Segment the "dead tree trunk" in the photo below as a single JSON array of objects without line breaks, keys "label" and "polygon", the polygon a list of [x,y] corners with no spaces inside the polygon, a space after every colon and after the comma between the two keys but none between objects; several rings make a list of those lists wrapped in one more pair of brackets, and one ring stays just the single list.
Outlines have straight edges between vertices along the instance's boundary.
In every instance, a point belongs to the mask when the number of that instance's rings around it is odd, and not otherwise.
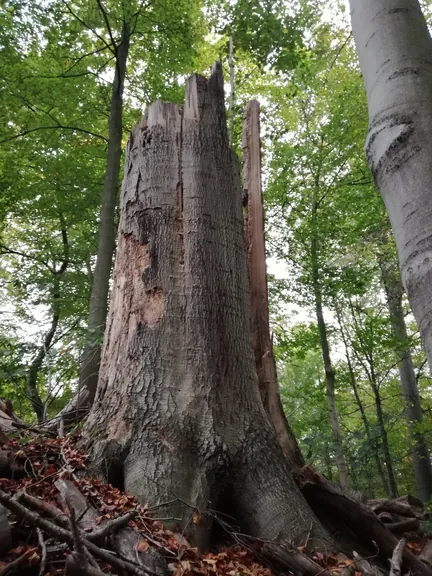
[{"label": "dead tree trunk", "polygon": [[252,337],[259,387],[263,403],[269,418],[274,427],[280,444],[285,455],[289,460],[291,467],[299,469],[305,464],[296,440],[283,411],[279,390],[276,367],[269,327],[268,294],[265,251],[264,220],[261,181],[261,160],[259,104],[255,99],[246,106],[243,125],[243,201],[246,205],[245,228],[246,245],[248,260],[248,271],[251,295],[251,317]]},{"label": "dead tree trunk", "polygon": [[250,310],[238,165],[228,143],[221,67],[217,64],[209,80],[195,74],[187,83],[184,109],[158,101],[149,107],[143,123],[133,129],[128,147],[121,201],[121,215],[113,289],[97,395],[85,429],[94,471],[137,496],[141,502],[165,503],[165,513],[180,520],[190,538],[203,548],[211,539],[212,515],[194,514],[195,509],[228,512],[250,534],[272,539],[279,533],[289,535],[293,542],[304,543],[312,526],[313,542],[322,548],[330,540],[297,488],[260,398],[250,335]]}]

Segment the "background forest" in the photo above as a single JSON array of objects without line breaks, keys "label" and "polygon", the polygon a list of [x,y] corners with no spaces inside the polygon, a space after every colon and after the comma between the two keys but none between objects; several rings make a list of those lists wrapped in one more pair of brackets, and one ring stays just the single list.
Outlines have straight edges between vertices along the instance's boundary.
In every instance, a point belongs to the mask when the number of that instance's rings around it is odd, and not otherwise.
[{"label": "background forest", "polygon": [[[95,359],[102,338],[117,222],[117,200],[122,178],[122,161],[128,133],[150,103],[158,98],[181,103],[185,78],[195,70],[205,74],[216,58],[223,62],[230,133],[234,149],[241,155],[241,128],[244,104],[253,97],[261,102],[268,266],[273,336],[283,405],[307,462],[329,478],[348,482],[352,488],[376,497],[416,492],[416,479],[412,463],[413,445],[419,453],[432,443],[432,390],[424,350],[401,284],[397,255],[384,205],[374,185],[363,151],[368,119],[366,97],[350,28],[348,9],[343,2],[300,0],[237,0],[229,2],[206,0],[121,0],[5,0],[0,7],[0,394],[11,400],[17,414],[26,421],[47,420],[67,404],[83,379],[83,359]],[[422,6],[427,18],[430,13],[427,3]]]}]

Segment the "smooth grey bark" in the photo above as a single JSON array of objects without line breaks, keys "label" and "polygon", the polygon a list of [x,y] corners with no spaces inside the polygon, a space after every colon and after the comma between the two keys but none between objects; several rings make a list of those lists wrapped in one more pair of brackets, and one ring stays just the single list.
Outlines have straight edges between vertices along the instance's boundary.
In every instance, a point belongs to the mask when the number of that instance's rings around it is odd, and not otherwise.
[{"label": "smooth grey bark", "polygon": [[349,351],[348,339],[345,331],[338,306],[336,304],[333,309],[335,309],[340,332],[344,346],[351,386],[360,412],[364,427],[368,444],[373,453],[373,457],[386,495],[390,495],[389,486],[381,462],[378,445],[376,440],[373,436],[369,420],[360,397],[356,378]]},{"label": "smooth grey bark", "polygon": [[[314,545],[325,546],[329,539],[295,484],[260,398],[251,341],[249,293],[244,245],[241,193],[237,161],[228,144],[221,65],[217,64],[208,80],[196,74],[187,81],[184,109],[158,101],[150,106],[141,124],[133,129],[127,150],[114,281],[97,395],[85,429],[93,471],[152,505],[165,502],[164,513],[180,520],[190,539],[203,548],[210,542],[213,515],[204,513],[210,509],[228,512],[251,534],[271,539],[280,532],[303,544],[312,526]],[[195,521],[190,521],[196,509],[203,511]]]},{"label": "smooth grey bark", "polygon": [[369,132],[366,143],[366,152],[370,168],[386,206],[392,226],[398,250],[403,284],[419,327],[430,367],[432,367],[432,198],[431,190],[432,174],[432,61],[431,39],[418,0],[350,0],[353,33],[366,88],[369,112]]},{"label": "smooth grey bark", "polygon": [[81,400],[85,398],[87,406],[91,405],[96,393],[99,369],[102,340],[105,328],[108,305],[109,284],[115,243],[115,227],[114,223],[122,149],[122,141],[123,127],[122,123],[123,109],[123,92],[130,41],[129,23],[123,21],[121,40],[114,48],[115,54],[115,74],[112,89],[108,127],[108,139],[107,160],[102,197],[98,236],[98,245],[95,269],[93,275],[87,331],[88,335],[80,360],[80,374],[79,385],[81,392]]},{"label": "smooth grey bark", "polygon": [[37,389],[37,383],[39,374],[46,356],[55,336],[60,319],[61,307],[61,295],[60,288],[61,280],[69,264],[69,245],[66,224],[62,214],[60,218],[63,252],[63,257],[59,268],[55,268],[50,269],[53,277],[51,312],[51,322],[50,327],[44,336],[42,344],[40,345],[37,353],[30,363],[27,375],[26,384],[26,392],[39,423],[44,420],[45,412],[45,407]]},{"label": "smooth grey bark", "polygon": [[349,487],[349,472],[344,455],[340,427],[339,418],[336,405],[335,392],[335,372],[331,360],[326,325],[323,312],[322,293],[320,275],[318,249],[318,239],[316,231],[316,223],[318,207],[318,202],[314,200],[312,206],[312,231],[310,245],[312,283],[314,298],[315,309],[325,373],[326,387],[326,393],[336,461],[339,478],[339,482],[343,488]]},{"label": "smooth grey bark", "polygon": [[421,429],[423,418],[418,387],[411,354],[406,326],[402,301],[403,295],[403,287],[401,283],[399,271],[396,265],[385,251],[379,261],[389,309],[393,336],[396,341],[396,353],[399,359],[399,370],[402,392],[406,405],[406,416],[411,447],[412,461],[418,496],[424,502],[428,501],[432,495],[432,469],[430,456],[426,441]]}]

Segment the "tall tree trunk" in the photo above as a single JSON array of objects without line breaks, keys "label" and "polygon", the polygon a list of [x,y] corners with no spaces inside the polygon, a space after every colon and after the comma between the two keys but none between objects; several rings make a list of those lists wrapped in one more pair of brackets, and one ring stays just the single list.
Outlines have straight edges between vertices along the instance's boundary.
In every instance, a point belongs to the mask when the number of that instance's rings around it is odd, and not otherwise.
[{"label": "tall tree trunk", "polygon": [[150,106],[141,125],[134,128],[128,146],[121,200],[121,214],[113,290],[97,395],[85,428],[93,468],[108,480],[136,495],[141,502],[162,503],[168,516],[181,519],[189,538],[203,548],[211,538],[212,515],[202,514],[191,521],[196,509],[226,511],[252,534],[272,539],[280,532],[290,536],[294,542],[304,543],[311,526],[315,537],[328,543],[328,536],[314,516],[294,482],[273,429],[267,417],[259,393],[250,333],[250,296],[248,288],[238,163],[228,144],[221,66],[217,64],[208,81],[196,74],[187,82],[184,108],[158,101]]},{"label": "tall tree trunk", "polygon": [[344,346],[346,359],[350,377],[351,388],[352,388],[361,416],[364,426],[368,444],[373,453],[373,455],[380,478],[386,495],[390,495],[389,486],[381,462],[378,445],[376,440],[372,434],[371,427],[359,394],[356,377],[353,368],[349,351],[348,340],[343,325],[338,306],[336,304],[334,308],[336,312],[340,332]]},{"label": "tall tree trunk", "polygon": [[88,321],[88,337],[81,357],[79,386],[85,390],[81,397],[90,406],[95,396],[98,381],[101,347],[106,321],[108,302],[109,286],[115,239],[115,227],[114,222],[122,149],[122,134],[123,96],[124,84],[130,40],[130,32],[128,23],[124,20],[123,24],[120,43],[115,46],[115,72],[112,90],[108,128],[109,133],[108,138],[107,160],[102,197],[98,237],[98,246],[96,262],[93,278]]},{"label": "tall tree trunk", "polygon": [[385,203],[393,229],[398,250],[403,283],[423,340],[430,367],[432,366],[432,197],[430,190],[432,179],[432,60],[431,39],[418,0],[350,0],[352,25],[355,42],[366,87],[369,111],[369,133],[366,144],[366,152],[370,168]]},{"label": "tall tree trunk", "polygon": [[60,317],[60,304],[61,300],[60,285],[61,279],[66,271],[69,264],[69,246],[68,237],[65,220],[62,214],[60,214],[60,219],[63,250],[63,258],[59,269],[53,268],[51,271],[53,275],[52,300],[51,309],[51,324],[36,355],[31,362],[28,371],[26,383],[26,391],[31,403],[33,410],[37,416],[38,422],[43,422],[45,415],[44,403],[37,390],[37,383],[39,374],[46,356],[56,333]]},{"label": "tall tree trunk", "polygon": [[245,108],[243,127],[243,202],[246,203],[245,229],[246,247],[248,259],[248,272],[251,295],[251,315],[252,337],[259,387],[263,403],[270,420],[274,427],[280,444],[293,469],[300,469],[304,464],[304,460],[294,435],[284,414],[280,396],[275,359],[270,335],[264,225],[264,212],[262,198],[261,173],[260,114],[258,101],[252,100]]},{"label": "tall tree trunk", "polygon": [[425,502],[432,496],[432,469],[429,451],[421,427],[423,419],[418,388],[409,345],[402,303],[403,289],[400,279],[399,271],[385,252],[379,260],[391,319],[392,332],[396,341],[396,352],[399,358],[399,372],[403,396],[406,403],[406,415],[411,446],[412,460],[416,482],[417,492],[420,499]]},{"label": "tall tree trunk", "polygon": [[333,366],[331,362],[330,352],[325,321],[323,313],[322,296],[319,271],[318,246],[318,241],[316,231],[316,223],[318,204],[314,199],[312,207],[312,236],[310,248],[313,288],[315,303],[315,308],[325,373],[326,385],[326,392],[334,446],[339,477],[339,481],[342,487],[348,487],[349,483],[349,474],[344,455],[340,427],[335,398],[335,374]]}]

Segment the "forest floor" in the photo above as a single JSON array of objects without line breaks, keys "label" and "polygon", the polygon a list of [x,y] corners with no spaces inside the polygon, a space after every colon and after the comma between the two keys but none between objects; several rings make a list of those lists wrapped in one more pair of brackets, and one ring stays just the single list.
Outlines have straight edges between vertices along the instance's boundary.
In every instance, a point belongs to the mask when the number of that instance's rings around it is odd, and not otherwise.
[{"label": "forest floor", "polygon": [[[168,574],[175,576],[213,575],[242,576],[268,576],[281,571],[267,562],[262,553],[260,541],[243,540],[229,534],[233,545],[221,547],[205,554],[190,546],[183,534],[170,531],[164,527],[163,519],[158,517],[158,508],[140,505],[133,496],[85,475],[87,457],[78,447],[79,435],[62,438],[39,436],[31,438],[17,432],[14,438],[4,438],[0,457],[0,576],[11,574],[48,576],[81,574],[91,576],[106,574],[129,574],[153,576]],[[361,576],[366,571],[344,555],[332,553],[310,555],[317,576],[347,574]],[[425,538],[407,543],[412,553],[419,555],[425,543]],[[201,511],[191,509],[191,522],[199,522]],[[302,555],[308,552],[302,547],[297,549]]]}]

